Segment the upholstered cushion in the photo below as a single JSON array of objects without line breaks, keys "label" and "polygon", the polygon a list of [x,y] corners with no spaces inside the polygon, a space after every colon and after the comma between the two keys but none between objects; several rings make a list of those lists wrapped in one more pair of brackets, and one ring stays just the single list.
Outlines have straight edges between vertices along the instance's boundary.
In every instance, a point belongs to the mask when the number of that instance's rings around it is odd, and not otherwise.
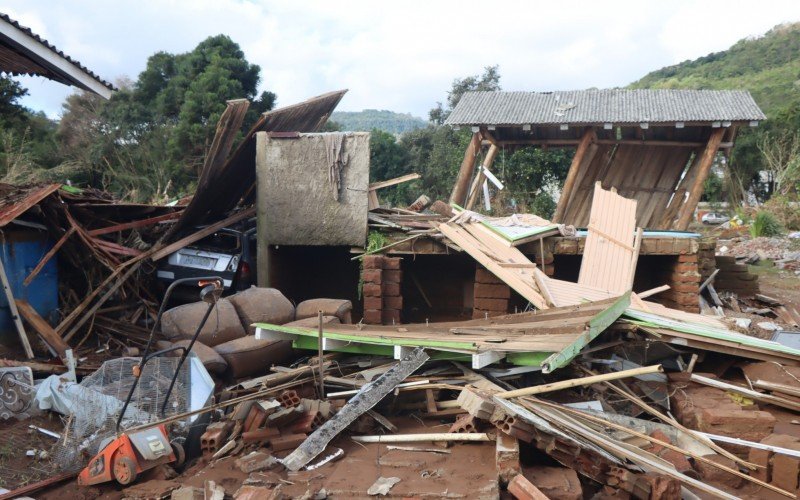
[{"label": "upholstered cushion", "polygon": [[[220,374],[224,372],[227,367],[227,361],[213,349],[198,341],[192,346],[192,351],[203,364],[207,371],[214,374]],[[182,340],[172,344],[173,347],[188,347],[190,340]],[[176,351],[171,354],[174,356],[180,356],[183,351]]]},{"label": "upholstered cushion", "polygon": [[[309,328],[318,328],[319,321],[317,316],[296,320],[285,324],[282,326],[293,326]],[[336,324],[340,324],[341,322],[338,317],[334,316],[329,316],[323,315],[323,325]]]},{"label": "upholstered cushion", "polygon": [[[234,307],[229,300],[222,298],[217,301],[197,340],[210,347],[232,340],[243,337],[246,333],[241,323]],[[208,304],[203,302],[197,302],[176,307],[165,312],[162,317],[161,331],[166,337],[173,341],[192,338],[207,310]]]},{"label": "upholstered cushion", "polygon": [[341,323],[348,324],[352,323],[351,311],[353,306],[351,301],[343,299],[316,298],[304,301],[297,306],[296,313],[296,319],[303,319],[313,317],[317,317],[320,310],[326,315],[334,316],[338,317]]},{"label": "upholstered cushion", "polygon": [[262,374],[267,372],[273,364],[284,364],[294,358],[290,340],[262,340],[250,335],[215,346],[214,350],[223,357],[228,364],[228,371],[234,378],[238,378]]},{"label": "upholstered cushion", "polygon": [[271,288],[265,288],[251,287],[250,289],[240,292],[230,297],[230,301],[235,307],[244,328],[252,335],[256,329],[251,324],[256,323],[284,324],[295,319],[295,307],[279,290]]}]

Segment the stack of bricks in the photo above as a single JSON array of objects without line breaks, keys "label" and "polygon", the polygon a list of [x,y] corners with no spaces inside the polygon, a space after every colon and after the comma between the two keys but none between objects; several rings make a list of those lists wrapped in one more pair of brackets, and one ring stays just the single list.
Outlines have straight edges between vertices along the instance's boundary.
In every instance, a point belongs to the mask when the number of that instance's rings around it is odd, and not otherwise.
[{"label": "stack of bricks", "polygon": [[671,288],[660,295],[662,303],[667,306],[689,312],[699,313],[699,298],[701,279],[698,254],[684,254],[678,255],[676,261],[673,265],[666,284]]},{"label": "stack of bricks", "polygon": [[363,324],[399,324],[403,301],[401,293],[402,272],[400,268],[401,258],[392,258],[380,255],[368,255],[363,258],[362,279],[362,294],[364,303]]},{"label": "stack of bricks", "polygon": [[507,314],[509,310],[509,300],[511,297],[511,290],[509,286],[504,283],[493,274],[481,266],[477,266],[476,270],[474,287],[473,318],[480,319]]},{"label": "stack of bricks", "polygon": [[698,269],[701,276],[701,280],[704,281],[713,274],[716,268],[716,260],[715,256],[716,252],[716,238],[704,238],[699,241],[698,250]]},{"label": "stack of bricks", "polygon": [[738,264],[734,256],[716,256],[716,266],[720,271],[715,278],[714,284],[716,291],[727,291],[735,293],[742,296],[752,296],[760,292],[757,275],[750,273],[746,264]]},{"label": "stack of bricks", "polygon": [[[769,483],[777,487],[796,494],[800,493],[800,459],[789,455],[777,453],[767,450],[752,448],[749,453],[748,460],[752,463],[760,466],[758,470],[752,473],[756,478]],[[759,442],[766,445],[800,451],[800,438],[783,434],[771,434]]]},{"label": "stack of bricks", "polygon": [[382,287],[383,300],[382,305],[382,323],[386,325],[400,324],[400,315],[403,305],[403,299],[401,293],[402,272],[400,268],[401,260],[399,257],[394,258],[384,257],[383,262]]}]

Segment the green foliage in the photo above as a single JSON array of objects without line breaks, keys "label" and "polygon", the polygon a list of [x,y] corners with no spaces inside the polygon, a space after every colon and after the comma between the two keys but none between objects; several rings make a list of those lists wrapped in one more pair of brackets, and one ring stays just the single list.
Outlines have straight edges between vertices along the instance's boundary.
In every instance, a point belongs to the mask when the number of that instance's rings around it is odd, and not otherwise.
[{"label": "green foliage", "polygon": [[427,123],[420,118],[415,117],[409,113],[401,113],[385,110],[366,109],[359,112],[333,112],[330,119],[339,124],[339,130],[348,131],[371,131],[374,129],[394,134],[401,134],[413,130],[426,127]]},{"label": "green foliage", "polygon": [[757,184],[759,171],[764,169],[764,162],[758,146],[761,136],[769,131],[796,130],[800,127],[800,60],[800,23],[777,26],[761,37],[742,39],[727,50],[657,70],[630,85],[634,88],[730,89],[744,89],[749,90],[769,119],[756,129],[741,129],[731,156],[731,170],[746,188],[751,188],[761,200],[771,195]]},{"label": "green foliage", "polygon": [[777,217],[768,211],[760,210],[756,215],[752,221],[749,230],[752,238],[761,237],[777,236],[783,233],[783,228]]},{"label": "green foliage", "polygon": [[62,153],[69,161],[84,165],[82,182],[106,189],[125,199],[133,201],[166,201],[191,192],[215,132],[216,125],[229,99],[246,98],[252,102],[243,126],[248,129],[260,114],[274,107],[275,95],[269,92],[257,93],[260,68],[248,62],[238,45],[227,36],[219,35],[205,39],[191,52],[181,54],[157,53],[149,58],[145,69],[135,82],[122,82],[119,89],[108,102],[86,93],[74,94],[67,99],[58,133]]},{"label": "green foliage", "polygon": [[450,127],[438,126],[429,126],[423,129],[414,130],[403,135],[399,143],[407,151],[409,168],[405,173],[417,172],[421,174],[422,178],[403,188],[409,190],[413,188],[415,196],[406,196],[405,200],[410,202],[420,194],[425,194],[433,200],[448,200],[466,149],[471,139],[471,131],[463,129],[459,131],[454,130]]},{"label": "green foliage", "polygon": [[[375,182],[392,179],[412,172],[409,160],[409,153],[397,140],[394,135],[374,128],[370,135],[370,182]],[[417,197],[413,194],[419,189],[419,182],[411,181],[380,190],[380,198],[396,206],[408,205]]]},{"label": "green foliage", "polygon": [[795,231],[800,230],[800,200],[796,194],[792,195],[775,195],[763,205],[764,211],[773,214],[784,227],[790,230]]},{"label": "green foliage", "polygon": [[713,203],[718,203],[723,201],[723,180],[717,175],[712,172],[707,178],[703,187],[703,199],[708,202]]},{"label": "green foliage", "polygon": [[462,78],[455,78],[447,95],[447,107],[445,108],[440,101],[437,105],[429,111],[429,121],[435,125],[442,125],[465,92],[470,91],[496,91],[501,90],[500,83],[499,65],[485,67],[482,75],[475,75]]},{"label": "green foliage", "polygon": [[500,173],[506,185],[506,195],[509,199],[509,205],[513,199],[512,211],[520,212],[528,211],[545,218],[551,217],[555,209],[555,204],[551,192],[561,185],[565,179],[574,153],[574,149],[546,149],[530,146],[518,149],[504,162],[495,162],[495,171]]}]

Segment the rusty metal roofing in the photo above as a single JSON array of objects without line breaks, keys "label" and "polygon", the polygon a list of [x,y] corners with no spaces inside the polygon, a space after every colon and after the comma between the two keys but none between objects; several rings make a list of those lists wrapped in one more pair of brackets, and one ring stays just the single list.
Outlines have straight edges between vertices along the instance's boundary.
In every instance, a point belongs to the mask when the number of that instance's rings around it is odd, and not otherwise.
[{"label": "rusty metal roofing", "polygon": [[264,113],[250,130],[219,171],[213,174],[214,181],[210,183],[210,189],[199,189],[192,198],[181,217],[170,229],[165,238],[165,242],[173,239],[184,229],[220,218],[238,204],[243,197],[248,198],[245,203],[251,203],[256,179],[255,164],[255,134],[260,131],[275,132],[316,132],[322,128],[346,92],[346,89],[326,93],[295,104]]},{"label": "rusty metal roofing", "polygon": [[61,184],[52,184],[25,186],[18,186],[7,184],[0,184],[0,227],[4,227],[45,198],[60,188]]},{"label": "rusty metal roofing", "polygon": [[97,93],[108,98],[115,87],[35,33],[31,29],[21,25],[6,14],[0,13],[0,72],[12,75],[32,75],[41,76],[61,83]]},{"label": "rusty metal roofing", "polygon": [[635,124],[644,123],[655,124],[733,122],[761,121],[767,118],[747,91],[737,90],[610,89],[600,90],[545,92],[502,92],[480,91],[465,93],[445,123],[452,126],[489,125],[527,125],[594,124]]}]

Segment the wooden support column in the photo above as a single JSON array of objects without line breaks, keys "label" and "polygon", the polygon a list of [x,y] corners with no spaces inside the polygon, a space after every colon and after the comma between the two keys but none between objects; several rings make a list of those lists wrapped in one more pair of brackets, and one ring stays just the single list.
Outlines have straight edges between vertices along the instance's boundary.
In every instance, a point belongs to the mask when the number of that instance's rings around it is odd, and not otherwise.
[{"label": "wooden support column", "polygon": [[578,145],[577,150],[573,159],[559,199],[555,213],[553,217],[553,222],[561,222],[566,212],[567,206],[572,195],[581,166],[591,143],[593,142],[596,136],[593,128],[589,127],[584,133]]},{"label": "wooden support column", "polygon": [[[470,188],[468,199],[465,207],[467,210],[471,210],[475,203],[480,192],[480,186],[486,179],[486,177],[482,170],[475,178]],[[499,149],[496,145],[492,144],[489,148],[485,157],[482,168],[490,169],[492,166],[495,158]]]},{"label": "wooden support column", "polygon": [[726,129],[722,128],[718,128],[713,131],[709,139],[697,165],[697,171],[692,184],[689,190],[689,197],[679,211],[680,214],[675,229],[680,230],[686,230],[693,217],[695,209],[702,195],[704,183],[707,178]]},{"label": "wooden support column", "polygon": [[262,193],[264,192],[263,185],[267,180],[266,147],[269,139],[266,132],[258,132],[256,135],[256,155],[255,159],[256,167],[256,205],[257,227],[257,254],[256,258],[257,266],[257,283],[259,287],[269,287],[269,244],[267,240],[267,201]]},{"label": "wooden support column", "polygon": [[474,171],[478,152],[480,151],[481,143],[481,136],[479,132],[475,132],[472,137],[471,141],[466,151],[452,192],[449,201],[451,203],[455,203],[463,206],[466,200],[468,187]]}]

